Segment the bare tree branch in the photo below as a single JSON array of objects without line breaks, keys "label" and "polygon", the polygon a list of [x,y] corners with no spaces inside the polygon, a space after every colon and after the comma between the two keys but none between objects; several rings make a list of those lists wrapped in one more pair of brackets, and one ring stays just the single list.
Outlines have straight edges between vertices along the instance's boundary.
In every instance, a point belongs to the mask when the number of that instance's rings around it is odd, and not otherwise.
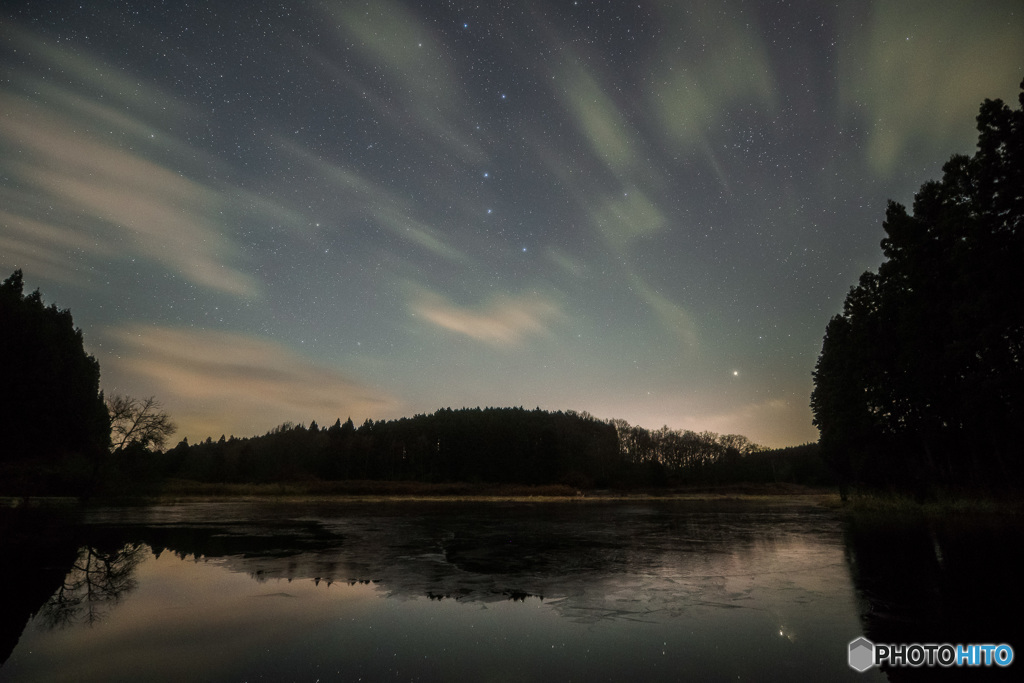
[{"label": "bare tree branch", "polygon": [[153,397],[138,399],[129,396],[115,395],[107,399],[107,406],[111,419],[111,452],[119,452],[134,444],[147,448],[161,449],[177,428],[164,411],[162,404]]}]

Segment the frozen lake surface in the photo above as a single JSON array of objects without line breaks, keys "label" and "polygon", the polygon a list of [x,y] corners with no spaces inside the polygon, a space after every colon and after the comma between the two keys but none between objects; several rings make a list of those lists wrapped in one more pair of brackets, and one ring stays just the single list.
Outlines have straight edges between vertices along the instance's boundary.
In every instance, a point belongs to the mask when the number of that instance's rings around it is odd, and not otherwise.
[{"label": "frozen lake surface", "polygon": [[[934,529],[892,530],[889,537],[844,523],[835,513],[815,507],[683,502],[430,503],[402,501],[376,504],[207,503],[160,507],[92,509],[46,543],[35,559],[27,556],[25,608],[9,617],[0,681],[359,680],[480,681],[877,680],[885,677],[877,668],[861,675],[847,666],[846,645],[859,635],[920,634],[943,627],[927,606],[944,596],[924,595],[949,576],[910,576],[942,568],[935,559],[951,542]],[[883,561],[888,553],[899,562],[895,572]],[[923,556],[913,543],[924,533]],[[1006,566],[1006,581],[1021,567]]]}]

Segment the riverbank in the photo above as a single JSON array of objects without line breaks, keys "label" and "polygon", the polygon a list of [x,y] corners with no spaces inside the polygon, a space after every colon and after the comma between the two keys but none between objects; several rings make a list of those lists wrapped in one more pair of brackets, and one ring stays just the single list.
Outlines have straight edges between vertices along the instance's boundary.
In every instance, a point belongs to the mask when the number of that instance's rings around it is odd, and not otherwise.
[{"label": "riverbank", "polygon": [[928,518],[985,515],[1004,515],[1024,517],[1024,502],[1007,498],[947,496],[921,502],[898,494],[856,493],[844,502],[834,489],[783,483],[745,483],[657,488],[581,490],[565,485],[522,485],[475,483],[433,483],[402,481],[309,481],[266,483],[212,483],[178,479],[164,481],[146,490],[124,495],[92,497],[84,501],[73,497],[0,497],[0,509],[25,507],[42,508],[69,508],[98,505],[168,505],[229,502],[330,503],[472,502],[593,504],[605,502],[678,501],[706,508],[813,506],[835,510],[847,516],[870,517]]},{"label": "riverbank", "polygon": [[541,485],[535,486],[504,484],[399,482],[379,481],[297,482],[265,484],[208,484],[200,482],[178,480],[168,482],[152,497],[163,503],[203,500],[238,500],[242,499],[316,502],[320,501],[375,502],[425,501],[586,503],[648,500],[731,501],[759,502],[763,504],[793,504],[799,497],[809,504],[838,505],[839,495],[830,490],[786,484],[737,484],[714,486],[618,490],[614,489],[582,490],[564,485]]},{"label": "riverbank", "polygon": [[[839,496],[834,490],[789,484],[738,484],[666,488],[581,490],[565,485],[541,485],[537,486],[476,483],[442,483],[370,481],[247,483],[211,483],[186,480],[169,480],[146,490],[127,495],[91,497],[84,505],[148,504],[169,505],[199,502],[340,502],[363,503],[396,502],[469,502],[590,503],[632,501],[688,501],[713,505],[730,503],[767,506],[802,504],[834,508],[840,505]],[[34,497],[27,500],[15,497],[0,497],[0,508],[21,507],[73,507],[79,505],[78,499],[65,497]]]}]

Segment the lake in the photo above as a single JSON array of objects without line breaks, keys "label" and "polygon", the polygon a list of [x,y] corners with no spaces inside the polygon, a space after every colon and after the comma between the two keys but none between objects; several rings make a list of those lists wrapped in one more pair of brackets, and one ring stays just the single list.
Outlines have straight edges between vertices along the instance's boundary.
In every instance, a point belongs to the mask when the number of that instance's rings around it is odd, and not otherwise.
[{"label": "lake", "polygon": [[[1021,562],[1006,546],[1019,547],[1020,525],[994,519],[948,524],[871,519],[844,520],[833,511],[807,504],[638,500],[518,503],[420,502],[343,503],[225,502],[125,508],[97,508],[13,524],[0,545],[4,553],[3,582],[9,597],[0,635],[0,681],[377,681],[469,681],[884,680],[887,673],[875,668],[859,674],[847,664],[848,643],[863,634],[877,642],[1018,642]],[[933,674],[1010,675],[1020,663],[1003,670],[889,670],[892,679]]]}]

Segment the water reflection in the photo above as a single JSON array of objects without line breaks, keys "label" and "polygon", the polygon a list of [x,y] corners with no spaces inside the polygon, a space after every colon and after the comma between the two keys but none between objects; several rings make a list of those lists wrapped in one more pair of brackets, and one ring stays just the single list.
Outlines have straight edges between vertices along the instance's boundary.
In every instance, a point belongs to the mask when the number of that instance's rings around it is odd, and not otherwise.
[{"label": "water reflection", "polygon": [[[976,623],[992,611],[955,587],[966,575],[1011,583],[1020,564],[983,552],[992,540],[976,532],[965,542],[955,529],[875,527],[860,519],[845,525],[832,513],[812,507],[773,508],[687,504],[452,504],[359,505],[215,504],[87,511],[77,520],[61,522],[48,558],[71,556],[58,576],[32,567],[41,534],[21,534],[22,551],[7,536],[0,543],[9,557],[20,557],[21,572],[50,576],[47,592],[34,591],[35,605],[10,611],[13,655],[0,669],[0,680],[57,679],[56,669],[95,672],[95,680],[115,679],[120,671],[151,680],[174,680],[173,663],[187,657],[211,680],[251,678],[381,678],[384,674],[435,680],[478,679],[477,671],[498,667],[506,680],[613,679],[640,676],[647,680],[766,678],[871,680],[881,673],[856,674],[846,664],[846,643],[862,634],[883,643],[955,639],[937,619],[949,617]],[[1020,608],[1020,591],[1014,588],[1006,610]],[[996,643],[1008,639],[992,627]]]},{"label": "water reflection", "polygon": [[94,624],[102,619],[109,609],[138,585],[133,574],[149,549],[141,544],[128,543],[115,552],[106,552],[90,546],[82,547],[75,562],[62,583],[40,609],[40,618],[49,628],[65,627],[78,623]]},{"label": "water reflection", "polygon": [[105,511],[87,520],[123,537],[136,539],[180,557],[219,559],[221,565],[259,580],[282,579],[333,583],[372,582],[393,599],[422,597],[484,603],[533,597],[545,600],[564,616],[583,621],[618,619],[657,621],[700,610],[742,609],[773,610],[769,594],[784,592],[787,603],[807,604],[831,589],[830,581],[848,582],[842,554],[837,552],[841,540],[835,521],[818,511],[703,510],[685,506],[477,505],[398,505],[380,511],[363,508],[276,508],[273,516],[258,508],[223,508],[190,522],[180,518],[181,510]]},{"label": "water reflection", "polygon": [[[866,637],[877,643],[1007,643],[1024,654],[1024,631],[1020,619],[1024,605],[1021,578],[1024,574],[1024,556],[1019,552],[1024,536],[1024,524],[1019,518],[990,515],[978,515],[938,519],[917,518],[903,519],[865,514],[848,519],[844,530],[853,579],[860,596]],[[1007,669],[957,669],[945,670],[901,668],[887,670],[891,680],[921,680],[990,677],[1019,678],[1019,662]]]}]

